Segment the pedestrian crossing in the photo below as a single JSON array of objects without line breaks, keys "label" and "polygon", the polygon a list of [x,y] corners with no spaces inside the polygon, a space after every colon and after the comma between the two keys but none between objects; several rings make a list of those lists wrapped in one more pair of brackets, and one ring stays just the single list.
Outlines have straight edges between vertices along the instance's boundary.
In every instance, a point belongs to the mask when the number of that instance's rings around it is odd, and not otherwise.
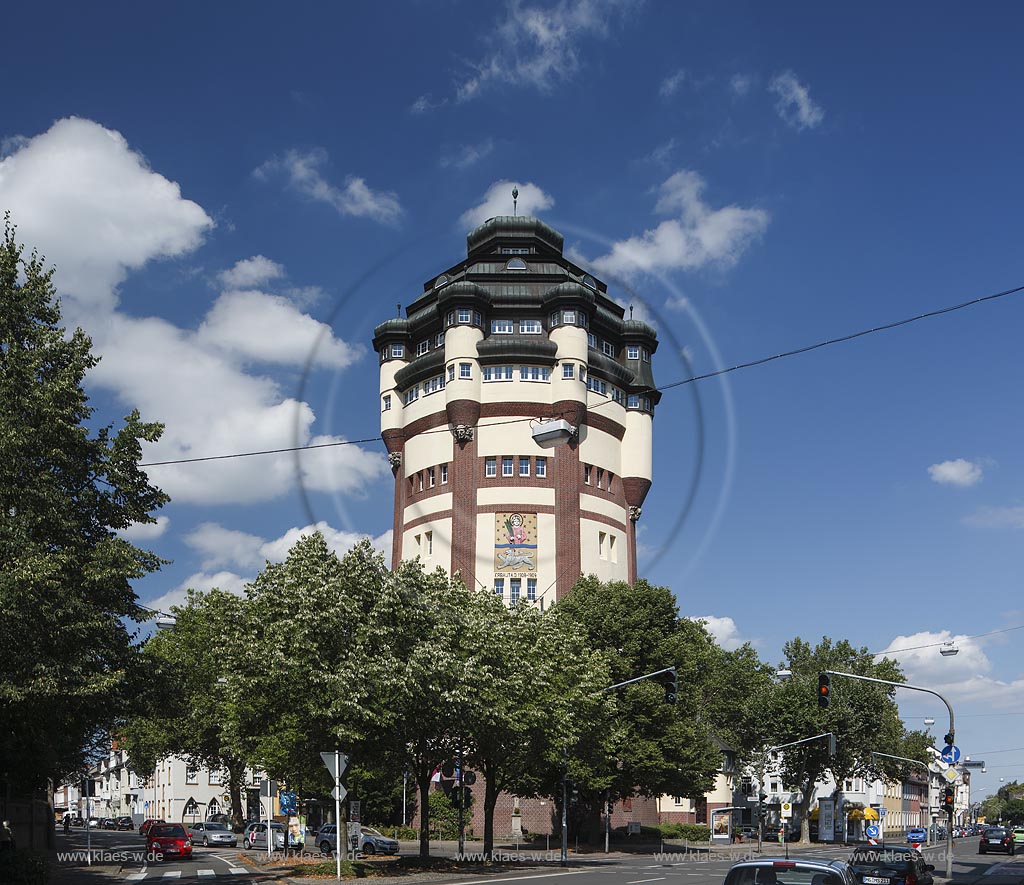
[{"label": "pedestrian crossing", "polygon": [[221,876],[239,876],[250,875],[251,871],[243,867],[230,866],[223,871],[207,868],[198,868],[190,871],[174,870],[163,871],[158,869],[147,869],[139,872],[126,875],[123,880],[131,882],[146,880],[167,880],[178,879],[184,876],[190,878],[194,876],[202,879],[206,879]]}]

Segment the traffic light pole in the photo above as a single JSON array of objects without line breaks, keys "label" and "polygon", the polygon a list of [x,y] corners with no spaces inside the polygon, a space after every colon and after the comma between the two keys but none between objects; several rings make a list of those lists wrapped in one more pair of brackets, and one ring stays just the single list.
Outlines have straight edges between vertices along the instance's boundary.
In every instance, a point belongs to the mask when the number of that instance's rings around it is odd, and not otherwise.
[{"label": "traffic light pole", "polygon": [[[927,765],[919,760],[912,759],[905,757],[873,751],[872,750],[871,755],[884,757],[906,762],[925,768],[927,778],[929,785],[929,791],[930,793],[931,772]],[[931,827],[930,824],[926,831],[927,835],[926,846],[930,847],[931,841]],[[884,845],[884,829],[882,833]]]},{"label": "traffic light pole", "polygon": [[[954,713],[948,700],[936,691],[928,688],[849,673],[836,671],[824,671],[826,674],[886,685],[895,688],[900,688],[929,693],[940,699],[946,706],[949,716],[949,731],[944,737],[947,745],[952,746],[955,742]],[[950,879],[952,875],[953,845],[952,832],[952,815],[947,821],[947,847],[945,863],[945,878]]]}]

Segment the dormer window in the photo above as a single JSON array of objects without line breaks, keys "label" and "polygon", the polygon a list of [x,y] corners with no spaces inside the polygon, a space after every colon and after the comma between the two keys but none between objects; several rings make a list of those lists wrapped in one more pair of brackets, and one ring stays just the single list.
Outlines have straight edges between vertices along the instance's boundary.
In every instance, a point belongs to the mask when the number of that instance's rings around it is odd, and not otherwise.
[{"label": "dormer window", "polygon": [[513,257],[506,262],[505,269],[509,271],[523,271],[527,270],[527,263],[521,258],[517,257]]},{"label": "dormer window", "polygon": [[391,344],[391,358],[404,358],[404,345],[400,344]]},{"label": "dormer window", "polygon": [[434,285],[435,289],[439,288],[443,286],[449,282],[449,278],[446,274],[442,274],[435,280]]},{"label": "dormer window", "polygon": [[638,346],[632,345],[634,346],[627,346],[627,360],[635,360],[639,359],[639,350],[640,350]]},{"label": "dormer window", "polygon": [[593,277],[588,274],[585,274],[582,279],[583,284],[592,289],[597,289],[597,285],[596,281]]}]

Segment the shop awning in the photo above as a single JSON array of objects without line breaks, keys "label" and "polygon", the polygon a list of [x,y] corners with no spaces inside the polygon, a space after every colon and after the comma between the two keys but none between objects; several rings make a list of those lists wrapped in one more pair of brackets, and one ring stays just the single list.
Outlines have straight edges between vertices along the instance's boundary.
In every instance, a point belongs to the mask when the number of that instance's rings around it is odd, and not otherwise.
[{"label": "shop awning", "polygon": [[864,809],[854,808],[849,811],[848,815],[848,819],[857,821],[865,819],[865,813]]},{"label": "shop awning", "polygon": [[863,820],[879,820],[879,814],[877,810],[873,808],[870,807],[863,809]]}]

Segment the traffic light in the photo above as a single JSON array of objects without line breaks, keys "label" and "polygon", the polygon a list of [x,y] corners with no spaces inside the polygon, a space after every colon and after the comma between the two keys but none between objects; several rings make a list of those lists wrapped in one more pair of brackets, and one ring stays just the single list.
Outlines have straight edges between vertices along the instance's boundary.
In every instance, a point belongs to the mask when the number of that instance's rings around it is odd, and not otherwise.
[{"label": "traffic light", "polygon": [[828,708],[830,701],[830,675],[827,673],[819,673],[818,698],[818,705],[822,708]]},{"label": "traffic light", "polygon": [[675,668],[671,668],[669,675],[669,680],[665,687],[665,703],[672,704],[676,703],[678,691],[678,680]]},{"label": "traffic light", "polygon": [[955,792],[953,786],[946,786],[942,799],[942,806],[951,817],[954,811],[955,797]]},{"label": "traffic light", "polygon": [[578,785],[575,781],[567,779],[565,784],[566,788],[566,794],[569,804],[576,804],[579,799],[579,789]]}]

